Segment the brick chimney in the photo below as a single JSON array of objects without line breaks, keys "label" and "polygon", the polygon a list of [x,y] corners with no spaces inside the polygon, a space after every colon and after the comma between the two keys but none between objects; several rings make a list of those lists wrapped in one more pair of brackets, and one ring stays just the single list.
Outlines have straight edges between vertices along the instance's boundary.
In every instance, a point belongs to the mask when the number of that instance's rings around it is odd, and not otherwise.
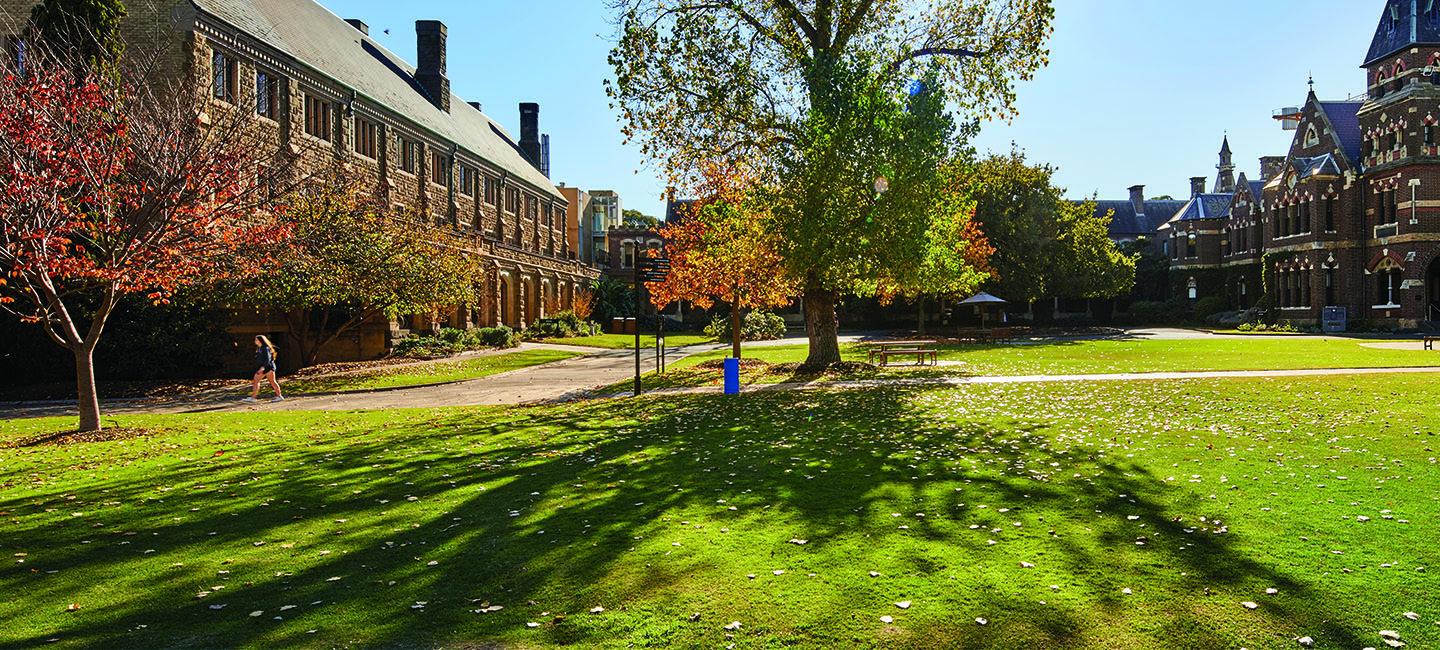
[{"label": "brick chimney", "polygon": [[1130,199],[1136,215],[1141,215],[1145,214],[1144,194],[1144,185],[1136,185],[1129,188]]},{"label": "brick chimney", "polygon": [[1206,177],[1200,176],[1202,177],[1193,177],[1190,179],[1191,187],[1191,198],[1195,198],[1202,194],[1204,194],[1206,190]]},{"label": "brick chimney", "polygon": [[417,46],[418,50],[416,80],[425,91],[433,103],[444,112],[450,112],[450,85],[446,72],[447,59],[446,48],[448,29],[442,22],[433,20],[421,20],[416,22]]},{"label": "brick chimney", "polygon": [[1284,168],[1286,157],[1282,156],[1267,156],[1260,158],[1261,180],[1268,182],[1278,175]]},{"label": "brick chimney", "polygon": [[541,155],[542,152],[538,126],[538,116],[540,108],[538,103],[528,102],[519,103],[520,120],[520,135],[519,146],[533,164],[538,168],[542,165]]}]

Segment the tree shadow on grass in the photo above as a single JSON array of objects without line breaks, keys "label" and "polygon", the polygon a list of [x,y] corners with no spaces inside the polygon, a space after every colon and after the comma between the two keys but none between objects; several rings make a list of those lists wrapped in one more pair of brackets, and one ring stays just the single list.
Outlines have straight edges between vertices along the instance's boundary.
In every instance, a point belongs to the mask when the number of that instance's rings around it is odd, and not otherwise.
[{"label": "tree shadow on grass", "polygon": [[[1166,503],[1171,489],[1139,463],[1117,462],[1092,448],[1057,446],[1041,425],[974,414],[943,417],[915,405],[937,391],[888,389],[669,398],[494,411],[446,410],[371,422],[358,415],[308,415],[289,442],[240,436],[169,453],[195,457],[131,481],[86,480],[62,468],[36,497],[0,499],[0,509],[19,521],[6,532],[7,547],[28,550],[27,562],[0,575],[0,590],[25,596],[0,607],[30,633],[0,635],[0,648],[30,648],[57,637],[56,647],[414,647],[608,645],[688,646],[722,640],[724,621],[744,619],[737,647],[801,645],[974,648],[1114,647],[1128,633],[1140,647],[1230,648],[1235,640],[1210,607],[1177,608],[1185,596],[1120,596],[1120,590],[1151,575],[1186,573],[1196,595],[1273,584],[1300,601],[1323,598],[1247,551],[1242,536],[1196,520],[1213,507],[1202,502]],[[1285,633],[1298,629],[1341,648],[1364,645],[1328,612],[1266,604],[1265,621]],[[1149,632],[1122,631],[1135,610],[1164,623]],[[873,623],[882,613],[908,617],[890,633]],[[338,424],[339,434],[307,434],[302,424]],[[901,598],[927,603],[903,614],[888,603]],[[77,494],[91,515],[64,517]],[[118,503],[113,518],[99,503]],[[232,451],[206,457],[213,445]]]}]

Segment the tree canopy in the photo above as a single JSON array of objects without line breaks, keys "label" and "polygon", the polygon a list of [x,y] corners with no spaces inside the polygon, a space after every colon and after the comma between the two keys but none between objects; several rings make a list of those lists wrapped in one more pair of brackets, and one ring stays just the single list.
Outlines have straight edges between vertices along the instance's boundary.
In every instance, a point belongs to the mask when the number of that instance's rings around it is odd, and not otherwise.
[{"label": "tree canopy", "polygon": [[764,179],[759,190],[775,220],[778,249],[804,291],[811,364],[839,361],[833,304],[839,294],[873,295],[884,284],[911,285],[925,277],[910,272],[917,262],[963,246],[958,225],[968,216],[943,177],[944,163],[954,158],[959,141],[946,102],[973,118],[1013,116],[1014,87],[1046,62],[1045,42],[1053,13],[1049,0],[940,0],[923,4],[898,0],[829,0],[800,4],[789,0],[618,0],[620,39],[610,58],[616,74],[607,86],[619,109],[623,132],[668,169],[673,183],[687,190],[697,185],[705,165],[733,167],[749,178]]},{"label": "tree canopy", "polygon": [[627,209],[622,211],[622,225],[629,227],[656,229],[660,227],[662,223],[660,219],[643,213],[639,210]]},{"label": "tree canopy", "polygon": [[[658,308],[683,299],[705,310],[718,301],[730,305],[732,332],[740,332],[741,309],[778,307],[788,304],[797,293],[796,283],[787,272],[772,235],[773,217],[745,191],[750,183],[731,175],[733,170],[708,170],[707,198],[693,205],[684,220],[668,225],[662,232],[671,266],[667,283],[647,283],[653,304]],[[741,358],[741,336],[735,335],[732,340],[734,358]]]},{"label": "tree canopy", "polygon": [[[287,161],[271,158],[262,162],[257,144],[249,137],[249,116],[216,112],[206,123],[196,118],[202,97],[189,88],[169,93],[144,76],[144,62],[99,71],[66,58],[67,53],[53,51],[28,59],[26,75],[7,70],[0,82],[0,148],[0,206],[0,307],[40,326],[54,342],[74,353],[81,430],[100,430],[92,355],[119,296],[140,293],[162,303],[177,291],[243,269],[247,250],[285,236],[285,230],[251,219],[255,211],[270,208],[271,200],[256,181],[256,170],[266,163],[273,174],[287,173]],[[87,315],[75,310],[74,300],[82,294],[100,297]]]},{"label": "tree canopy", "polygon": [[303,364],[314,364],[323,347],[374,317],[433,313],[445,307],[478,303],[476,257],[465,252],[449,234],[416,215],[389,210],[356,189],[356,183],[337,170],[296,191],[277,220],[291,229],[293,236],[269,252],[273,265],[238,282],[233,301],[244,305],[272,307],[283,313],[289,337],[297,343]]},{"label": "tree canopy", "polygon": [[1097,216],[1094,201],[1074,202],[1063,199],[1064,190],[1052,185],[1053,166],[1028,164],[1022,152],[1001,155],[992,155],[978,162],[974,169],[974,196],[977,203],[975,218],[995,249],[991,262],[996,274],[985,284],[991,293],[1012,301],[1032,301],[1045,297],[1078,298],[1116,297],[1129,291],[1134,281],[1135,257],[1122,253],[1108,237],[1109,216]]}]

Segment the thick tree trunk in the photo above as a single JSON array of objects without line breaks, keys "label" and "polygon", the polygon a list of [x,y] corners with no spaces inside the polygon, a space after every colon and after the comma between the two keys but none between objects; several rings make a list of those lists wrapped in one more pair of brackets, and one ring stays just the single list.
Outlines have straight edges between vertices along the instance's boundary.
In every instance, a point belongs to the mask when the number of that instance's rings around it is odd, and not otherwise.
[{"label": "thick tree trunk", "polygon": [[77,404],[79,412],[79,430],[87,432],[101,431],[100,413],[93,364],[93,345],[81,344],[72,348],[75,358],[78,397]]},{"label": "thick tree trunk", "polygon": [[838,345],[838,333],[835,309],[836,291],[821,288],[814,280],[807,283],[804,295],[804,303],[806,330],[809,343],[809,353],[805,362],[806,366],[821,366],[841,361]]}]

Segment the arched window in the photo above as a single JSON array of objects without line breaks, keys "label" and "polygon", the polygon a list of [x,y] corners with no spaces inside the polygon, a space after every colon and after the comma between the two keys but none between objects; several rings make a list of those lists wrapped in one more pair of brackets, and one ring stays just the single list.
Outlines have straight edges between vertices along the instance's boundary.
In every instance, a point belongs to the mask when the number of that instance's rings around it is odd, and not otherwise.
[{"label": "arched window", "polygon": [[1376,99],[1384,97],[1386,92],[1386,85],[1387,79],[1383,71],[1378,74],[1377,75],[1375,84],[1372,95]]},{"label": "arched window", "polygon": [[1399,292],[1402,280],[1403,270],[1397,262],[1387,258],[1378,265],[1375,272],[1378,284],[1377,299],[1382,301],[1384,305],[1398,305]]},{"label": "arched window", "polygon": [[1310,124],[1307,128],[1304,144],[1305,147],[1311,147],[1316,145],[1319,143],[1318,132],[1314,124]]},{"label": "arched window", "polygon": [[1325,224],[1324,228],[1325,232],[1334,232],[1335,228],[1334,211],[1335,197],[1328,195],[1325,199],[1325,216]]}]

